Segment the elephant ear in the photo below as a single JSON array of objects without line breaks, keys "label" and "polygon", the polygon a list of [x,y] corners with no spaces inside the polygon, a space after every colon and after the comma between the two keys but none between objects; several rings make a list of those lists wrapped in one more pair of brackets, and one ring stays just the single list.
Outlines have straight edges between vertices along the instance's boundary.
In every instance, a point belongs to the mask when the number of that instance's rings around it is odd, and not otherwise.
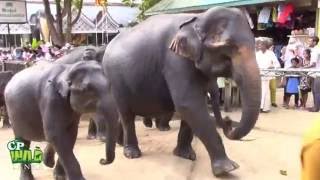
[{"label": "elephant ear", "polygon": [[195,22],[197,18],[196,17],[192,17],[192,18],[185,21],[179,26],[179,30],[174,37],[170,44],[169,49],[176,53],[176,54],[191,60],[197,61],[200,57],[201,51],[201,45],[203,37],[201,37],[201,34],[198,27],[194,22]]},{"label": "elephant ear", "polygon": [[57,78],[55,85],[56,90],[57,90],[61,97],[66,98],[69,96],[70,92],[71,81],[69,80],[68,75],[65,71],[64,73],[62,73],[60,77]]}]

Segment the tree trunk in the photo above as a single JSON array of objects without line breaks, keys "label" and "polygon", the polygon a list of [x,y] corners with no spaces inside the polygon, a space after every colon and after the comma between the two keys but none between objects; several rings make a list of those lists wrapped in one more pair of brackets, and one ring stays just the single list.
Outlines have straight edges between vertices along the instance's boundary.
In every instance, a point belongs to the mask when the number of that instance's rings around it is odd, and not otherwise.
[{"label": "tree trunk", "polygon": [[[53,44],[61,46],[65,45],[64,44],[64,39],[62,31],[62,18],[60,18],[61,22],[59,25],[59,17],[58,19],[59,13],[57,12],[57,29],[55,26],[55,21],[52,15],[49,2],[48,0],[43,0],[44,4],[46,17],[48,24],[48,29],[49,27],[51,37]],[[56,0],[57,6],[57,10],[58,12],[58,6],[60,6],[60,10],[61,10],[60,1],[61,0]],[[61,11],[60,12],[61,15]]]},{"label": "tree trunk", "polygon": [[56,0],[56,15],[57,29],[59,37],[59,38],[63,44],[62,43],[62,47],[65,43],[65,38],[63,32],[63,20],[62,11],[61,4],[61,0]]},{"label": "tree trunk", "polygon": [[65,0],[65,5],[64,9],[66,10],[67,14],[67,20],[66,35],[66,42],[70,43],[72,40],[71,32],[72,28],[72,16],[71,7],[72,3],[71,5],[71,0]]},{"label": "tree trunk", "polygon": [[83,4],[83,0],[80,0],[80,6],[78,10],[78,13],[75,19],[73,19],[72,24],[72,26],[77,22],[80,17],[82,10]]}]

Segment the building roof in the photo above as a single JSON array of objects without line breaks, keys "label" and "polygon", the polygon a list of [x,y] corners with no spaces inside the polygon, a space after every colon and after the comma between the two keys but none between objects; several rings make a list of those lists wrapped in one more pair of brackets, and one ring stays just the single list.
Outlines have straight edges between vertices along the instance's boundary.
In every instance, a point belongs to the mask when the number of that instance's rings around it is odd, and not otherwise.
[{"label": "building roof", "polygon": [[233,6],[239,6],[255,4],[269,3],[283,1],[287,1],[285,0],[163,0],[158,3],[146,11],[146,15],[151,15],[163,13],[177,13],[191,11],[201,10],[205,10],[210,8],[214,6],[224,6],[228,7]]},{"label": "building roof", "polygon": [[[103,7],[95,5],[95,0],[84,0],[84,2],[79,20],[73,25],[72,29],[72,33],[99,33],[103,32],[114,33],[118,33],[120,27],[129,25],[131,22],[135,21],[139,13],[139,9],[136,7],[132,7],[124,6],[121,0],[109,0],[106,13],[103,9]],[[40,11],[44,11],[44,6],[42,0],[27,0],[27,19],[30,23],[30,17]],[[10,24],[10,34],[31,34],[30,25],[28,24]],[[51,12],[54,17],[56,13],[56,8],[55,1],[49,0]],[[8,34],[8,29],[6,24],[0,24],[0,34]],[[102,18],[98,19],[97,18],[98,13],[102,13]],[[75,10],[72,13],[74,18],[77,14]],[[140,4],[141,0],[135,1]],[[96,23],[96,19],[98,20]]]},{"label": "building roof", "polygon": [[[10,34],[31,34],[31,32],[30,25],[28,24],[9,24],[10,30]],[[0,34],[8,34],[8,25],[6,24],[0,24]]]}]

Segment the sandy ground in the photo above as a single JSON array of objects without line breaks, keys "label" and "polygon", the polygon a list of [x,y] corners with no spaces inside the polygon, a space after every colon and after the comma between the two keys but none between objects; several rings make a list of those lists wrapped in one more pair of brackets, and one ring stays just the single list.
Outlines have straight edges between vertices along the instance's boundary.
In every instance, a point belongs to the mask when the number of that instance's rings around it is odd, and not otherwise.
[{"label": "sandy ground", "polygon": [[[84,176],[90,180],[125,180],[129,179],[150,180],[210,180],[217,179],[212,174],[208,155],[199,139],[195,138],[193,142],[193,146],[197,154],[197,160],[193,162],[173,156],[172,151],[176,144],[176,140],[179,126],[179,121],[175,121],[171,122],[172,130],[165,132],[160,132],[154,128],[145,128],[139,120],[136,124],[138,137],[143,156],[138,159],[126,159],[122,153],[122,147],[117,146],[116,153],[116,158],[113,164],[104,166],[99,165],[99,161],[104,155],[104,146],[101,142],[93,140],[86,140],[87,127],[88,121],[83,121],[80,125],[77,143],[74,151],[80,163]],[[300,176],[300,163],[299,159],[301,143],[301,136],[305,130],[318,115],[319,118],[319,113],[311,113],[299,110],[287,110],[280,107],[278,108],[273,108],[271,113],[267,114],[261,114],[255,129],[244,139],[249,141],[230,141],[223,137],[226,150],[229,157],[238,163],[241,167],[224,179],[261,180],[280,180],[284,179],[293,180],[298,180]],[[13,180],[19,178],[19,168],[11,164],[9,153],[6,146],[8,141],[13,140],[12,129],[0,129],[0,180]],[[34,167],[33,173],[36,178],[41,180],[48,179],[53,179],[52,173],[52,169],[48,168],[42,164]],[[233,119],[239,119],[241,114],[240,110],[227,114]],[[44,143],[33,143],[32,148],[36,145],[44,149]],[[280,170],[286,171],[288,175],[281,175]],[[280,106],[281,94],[278,93],[278,101]]]}]

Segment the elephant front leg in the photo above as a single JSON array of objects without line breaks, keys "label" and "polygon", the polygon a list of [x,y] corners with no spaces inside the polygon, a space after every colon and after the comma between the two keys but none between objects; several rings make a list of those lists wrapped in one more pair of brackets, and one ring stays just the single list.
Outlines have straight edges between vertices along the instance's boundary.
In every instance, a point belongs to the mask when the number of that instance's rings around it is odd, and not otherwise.
[{"label": "elephant front leg", "polygon": [[130,113],[126,113],[125,115],[122,115],[121,122],[122,120],[123,131],[124,149],[124,154],[127,158],[131,159],[140,157],[141,156],[141,152],[138,145],[138,142],[135,129],[135,122],[134,124],[135,115]]},{"label": "elephant front leg", "polygon": [[[234,162],[227,157],[223,143],[221,138],[218,133],[216,129],[216,123],[211,120],[208,112],[205,93],[206,82],[201,79],[197,78],[197,73],[192,76],[185,71],[185,74],[181,72],[177,74],[170,74],[169,72],[167,77],[166,77],[176,110],[180,113],[181,117],[188,125],[192,130],[192,131],[201,141],[204,145],[210,157],[211,163],[212,171],[214,175],[219,176],[227,173],[240,167]],[[186,79],[185,76],[191,77],[191,79]]]},{"label": "elephant front leg", "polygon": [[58,161],[55,168],[54,175],[56,179],[62,179],[66,178],[67,175],[67,179],[72,180],[84,180],[79,163],[76,158],[73,152],[73,149],[76,139],[77,130],[73,127],[72,130],[64,131],[60,132],[59,135],[52,139],[51,142],[55,148],[59,157]]},{"label": "elephant front leg", "polygon": [[56,165],[54,169],[54,174],[53,172],[55,180],[64,180],[66,179],[66,175],[60,160],[58,158]]},{"label": "elephant front leg", "polygon": [[[53,120],[54,116],[52,114],[48,114],[48,118],[44,118],[44,126],[46,137],[49,142],[53,147],[57,153],[59,157],[55,168],[54,175],[56,179],[80,180],[84,180],[79,163],[76,158],[73,152],[73,149],[76,141],[78,130],[79,117],[76,115],[72,115],[64,114],[64,116],[60,113],[56,113],[55,115],[61,115],[58,117],[65,117],[65,118],[58,122]],[[71,124],[64,124],[67,122],[71,122]]]},{"label": "elephant front leg", "polygon": [[11,126],[11,124],[10,124],[8,115],[6,107],[4,105],[3,110],[3,128],[10,128]]},{"label": "elephant front leg", "polygon": [[192,140],[193,138],[193,134],[191,129],[184,120],[181,120],[180,129],[179,131],[177,145],[173,152],[174,154],[174,155],[187,159],[194,160],[196,159],[196,155],[191,145]]},{"label": "elephant front leg", "polygon": [[89,122],[88,131],[87,139],[95,139],[96,137],[97,132],[97,128],[95,123],[93,119],[94,118],[90,118]]},{"label": "elephant front leg", "polygon": [[[179,108],[183,119],[185,119],[188,124],[192,129],[192,132],[201,140],[208,152],[210,157],[213,174],[217,176],[223,175],[238,168],[239,166],[238,164],[228,158],[225,152],[225,149],[223,145],[222,140],[216,129],[215,123],[210,120],[208,112],[204,112],[205,102],[203,107],[199,106],[199,104],[195,107],[191,108],[183,109]],[[196,107],[202,107],[200,109]],[[200,110],[203,108],[204,110]]]}]

